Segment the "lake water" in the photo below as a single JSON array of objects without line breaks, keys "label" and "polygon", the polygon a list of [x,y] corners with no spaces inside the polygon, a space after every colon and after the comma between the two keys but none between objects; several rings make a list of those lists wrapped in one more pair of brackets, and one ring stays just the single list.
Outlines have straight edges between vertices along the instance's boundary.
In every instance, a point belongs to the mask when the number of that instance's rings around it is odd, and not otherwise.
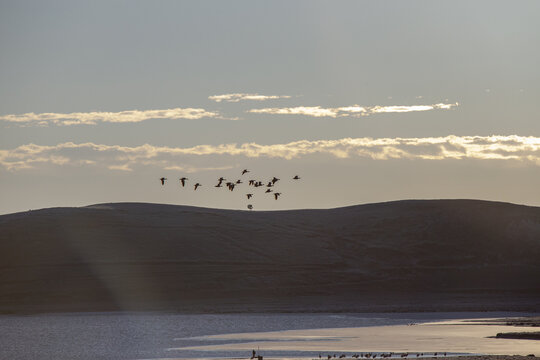
[{"label": "lake water", "polygon": [[[250,353],[240,352],[177,350],[170,349],[191,346],[222,344],[222,340],[192,339],[207,335],[304,329],[357,327],[404,324],[462,318],[484,318],[529,315],[522,313],[503,313],[499,312],[465,313],[382,313],[342,314],[216,314],[193,315],[152,313],[81,313],[16,316],[0,316],[0,359],[135,359],[236,357],[249,358]],[[261,349],[262,355],[283,357],[292,356],[318,356],[313,352],[271,352]]]}]

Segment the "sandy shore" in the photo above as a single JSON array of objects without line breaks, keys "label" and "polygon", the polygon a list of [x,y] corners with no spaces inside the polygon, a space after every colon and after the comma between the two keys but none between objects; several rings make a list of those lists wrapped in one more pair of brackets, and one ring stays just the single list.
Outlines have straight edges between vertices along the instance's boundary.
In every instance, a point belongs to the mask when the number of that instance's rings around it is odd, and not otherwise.
[{"label": "sandy shore", "polygon": [[[498,355],[503,354],[519,355],[540,354],[540,341],[532,340],[495,338],[496,333],[511,331],[522,332],[535,330],[527,326],[514,326],[503,324],[485,322],[485,318],[475,323],[469,319],[427,323],[411,325],[382,326],[351,328],[317,329],[218,335],[201,337],[200,340],[211,340],[223,342],[221,344],[170,349],[172,351],[182,349],[212,351],[250,351],[258,348],[268,351],[305,351],[320,352],[324,355],[336,353],[366,352],[423,353],[443,352],[454,353]],[[476,360],[485,357],[475,357]]]}]

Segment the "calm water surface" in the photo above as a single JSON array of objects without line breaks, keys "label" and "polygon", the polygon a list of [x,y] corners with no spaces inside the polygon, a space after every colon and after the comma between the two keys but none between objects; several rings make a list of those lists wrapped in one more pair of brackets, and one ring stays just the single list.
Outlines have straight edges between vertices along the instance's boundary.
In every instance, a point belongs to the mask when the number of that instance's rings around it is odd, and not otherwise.
[{"label": "calm water surface", "polygon": [[[278,331],[283,330],[393,325],[461,318],[481,318],[528,315],[520,313],[483,312],[485,313],[397,313],[343,314],[256,314],[194,315],[151,313],[77,313],[22,316],[0,316],[0,359],[139,359],[217,357],[237,357],[248,358],[250,354],[234,352],[211,352],[176,350],[167,349],[188,346],[223,344],[223,341],[214,341],[191,339],[198,336],[233,333]],[[307,352],[267,352],[263,355],[272,356],[313,356],[317,355]]]}]

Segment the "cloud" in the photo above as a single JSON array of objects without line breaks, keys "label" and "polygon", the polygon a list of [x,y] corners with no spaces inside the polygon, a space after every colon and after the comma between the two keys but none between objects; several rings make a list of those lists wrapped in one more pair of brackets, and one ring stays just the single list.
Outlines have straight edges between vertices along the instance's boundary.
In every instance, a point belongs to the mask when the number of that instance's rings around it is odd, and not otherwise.
[{"label": "cloud", "polygon": [[204,167],[184,166],[172,165],[164,168],[164,170],[169,170],[180,171],[188,173],[191,173],[205,171],[216,171],[229,170],[234,168],[236,166],[230,166],[208,167]]},{"label": "cloud", "polygon": [[242,100],[248,100],[263,101],[267,100],[287,98],[291,98],[291,96],[283,95],[261,95],[257,94],[238,93],[228,94],[209,96],[208,99],[218,102],[226,101],[227,102],[238,102]]},{"label": "cloud", "polygon": [[332,117],[332,118],[348,116],[366,116],[378,113],[398,113],[409,112],[426,111],[438,109],[448,110],[458,106],[458,103],[450,104],[438,103],[440,104],[424,105],[411,105],[377,106],[365,107],[357,105],[333,108],[323,108],[319,106],[311,107],[306,107],[302,106],[298,107],[280,108],[271,108],[253,109],[247,111],[250,113],[284,115],[303,115],[317,117]]},{"label": "cloud", "polygon": [[288,160],[315,154],[324,154],[339,158],[370,158],[375,160],[406,159],[440,160],[453,159],[504,160],[527,162],[540,167],[540,138],[514,135],[506,136],[497,135],[487,136],[458,136],[450,135],[443,137],[409,138],[346,138],[334,140],[303,140],[282,144],[263,145],[254,143],[210,145],[200,145],[185,148],[177,147],[154,146],[148,144],[132,147],[86,143],[77,144],[70,142],[49,146],[31,144],[23,145],[11,150],[0,150],[0,167],[13,171],[32,168],[45,163],[61,166],[78,166],[87,165],[104,167],[113,170],[130,171],[137,166],[156,166],[164,169],[188,171],[192,172],[224,168],[201,167],[201,157],[224,156],[255,158],[280,158]]},{"label": "cloud", "polygon": [[47,126],[51,124],[58,125],[77,125],[81,124],[94,125],[101,122],[120,123],[132,123],[139,122],[151,119],[198,119],[206,117],[223,118],[217,113],[198,108],[172,108],[174,109],[152,110],[132,110],[117,112],[91,112],[61,113],[38,113],[12,114],[0,116],[0,121],[12,122],[21,125],[34,125]]}]

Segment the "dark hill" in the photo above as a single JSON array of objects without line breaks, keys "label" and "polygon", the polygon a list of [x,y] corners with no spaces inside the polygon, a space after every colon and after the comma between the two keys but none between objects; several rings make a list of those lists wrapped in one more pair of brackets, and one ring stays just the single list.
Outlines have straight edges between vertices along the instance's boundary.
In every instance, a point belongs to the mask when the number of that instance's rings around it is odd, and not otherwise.
[{"label": "dark hill", "polygon": [[0,312],[100,311],[108,310],[229,311],[283,311],[538,310],[540,302],[540,208],[493,202],[469,200],[435,200],[431,201],[400,201],[333,209],[266,212],[237,211],[138,203],[101,204],[80,208],[55,208],[0,216]]}]

